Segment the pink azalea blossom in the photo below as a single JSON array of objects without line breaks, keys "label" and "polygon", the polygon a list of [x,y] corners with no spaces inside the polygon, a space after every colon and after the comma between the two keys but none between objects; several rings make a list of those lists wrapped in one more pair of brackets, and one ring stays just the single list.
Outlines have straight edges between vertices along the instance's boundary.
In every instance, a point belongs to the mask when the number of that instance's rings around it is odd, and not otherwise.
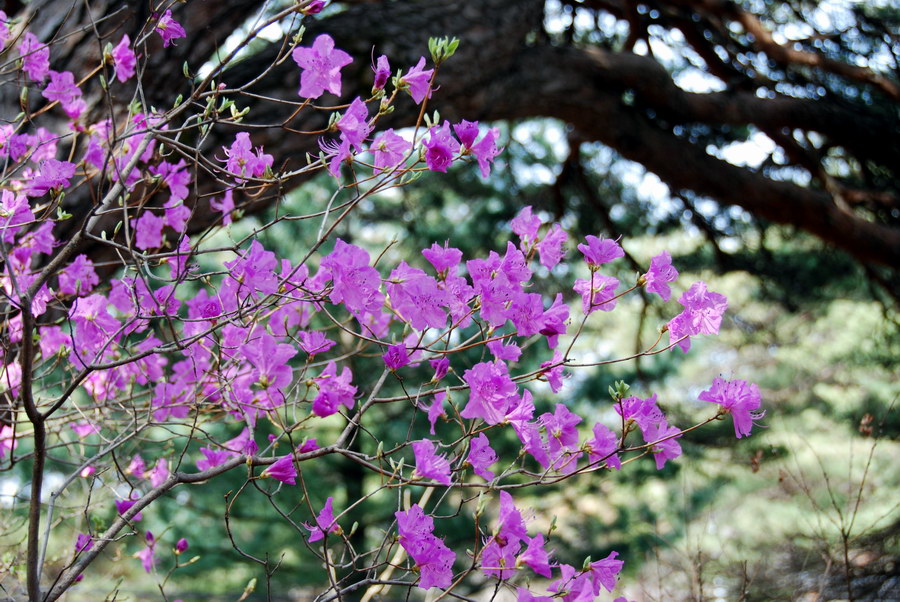
[{"label": "pink azalea blossom", "polygon": [[162,231],[165,225],[164,219],[156,215],[150,211],[145,211],[141,217],[137,219],[134,224],[135,236],[135,246],[142,250],[157,248],[162,247]]},{"label": "pink azalea blossom", "polygon": [[597,310],[608,312],[613,310],[617,304],[616,293],[619,284],[619,280],[613,277],[603,275],[592,271],[590,280],[577,279],[573,289],[582,296],[582,310],[586,316]]},{"label": "pink azalea blossom", "polygon": [[408,353],[404,344],[400,343],[401,344],[390,345],[387,351],[382,357],[387,368],[392,371],[395,371],[404,366],[408,365],[410,362],[410,358]]},{"label": "pink azalea blossom", "polygon": [[77,119],[86,108],[86,102],[83,100],[81,91],[75,83],[74,76],[70,71],[58,72],[49,70],[50,82],[42,92],[43,97],[50,101],[58,101],[69,118],[74,120]]},{"label": "pink azalea blossom", "polygon": [[344,366],[340,376],[337,375],[336,363],[331,360],[316,381],[320,391],[312,403],[312,410],[315,415],[322,417],[326,417],[336,413],[341,405],[345,405],[348,409],[352,409],[355,403],[354,397],[357,390],[356,386],[351,385],[352,375],[350,368]]},{"label": "pink azalea blossom", "polygon": [[380,90],[384,88],[391,74],[391,70],[387,55],[380,55],[372,68],[374,75],[373,90]]},{"label": "pink azalea blossom", "polygon": [[147,530],[145,538],[146,547],[139,552],[135,554],[135,557],[140,558],[142,566],[147,573],[151,573],[155,568],[155,554],[156,542],[153,534]]},{"label": "pink azalea blossom", "polygon": [[615,452],[619,446],[619,442],[615,434],[608,427],[598,422],[593,428],[593,433],[594,437],[585,444],[586,452],[587,450],[591,464],[605,460],[605,464],[608,468],[621,469],[621,462],[618,456]]},{"label": "pink azalea blossom", "polygon": [[95,424],[86,421],[84,422],[74,423],[70,425],[73,431],[81,440],[92,434],[100,432],[100,428]]},{"label": "pink azalea blossom", "polygon": [[52,189],[60,189],[69,185],[70,179],[74,176],[76,167],[73,163],[66,161],[60,161],[53,159],[47,159],[41,162],[39,172],[32,180],[30,186],[26,191],[26,195],[38,197],[42,196]]},{"label": "pink azalea blossom", "polygon": [[0,458],[3,458],[8,453],[12,452],[17,447],[18,443],[14,435],[13,427],[9,425],[2,425],[0,428]]},{"label": "pink azalea blossom", "polygon": [[722,408],[722,413],[731,413],[736,437],[740,438],[750,434],[755,421],[764,417],[766,411],[756,412],[752,411],[760,409],[761,402],[761,395],[757,385],[738,379],[728,381],[718,377],[713,380],[711,388],[700,393],[699,400],[719,404]]},{"label": "pink azalea blossom", "polygon": [[616,241],[611,239],[600,239],[589,234],[586,238],[587,244],[579,244],[578,248],[582,253],[590,268],[595,269],[601,265],[607,263],[624,256],[624,251]]},{"label": "pink azalea blossom", "polygon": [[156,27],[156,32],[160,35],[163,40],[163,48],[168,47],[174,39],[182,38],[186,38],[186,33],[183,27],[173,18],[171,10],[166,10],[162,17],[159,18]]},{"label": "pink azalea blossom", "polygon": [[426,97],[430,98],[431,94],[430,81],[433,73],[433,69],[423,70],[427,60],[421,56],[418,63],[407,71],[407,73],[400,78],[400,88],[407,90],[412,97],[416,104],[421,104]]},{"label": "pink azalea blossom", "polygon": [[497,462],[499,458],[494,450],[490,446],[488,438],[483,432],[471,440],[470,451],[466,461],[472,466],[474,472],[485,479],[489,481],[493,480],[495,476],[493,472],[489,470],[490,466]]},{"label": "pink azalea blossom", "polygon": [[423,439],[412,443],[416,466],[414,476],[424,479],[432,479],[445,485],[451,485],[450,468],[449,462],[446,458],[435,454],[435,447],[433,442],[427,439]]},{"label": "pink azalea blossom", "polygon": [[528,566],[536,573],[546,578],[551,578],[551,571],[549,555],[544,548],[543,534],[538,534],[532,538],[526,537],[527,545],[526,550],[519,555],[516,560],[517,565],[524,563]]},{"label": "pink azalea blossom", "polygon": [[336,343],[328,338],[320,331],[301,331],[299,334],[300,342],[300,346],[311,358],[317,354],[326,352],[333,347]]},{"label": "pink azalea blossom", "polygon": [[93,548],[94,543],[91,536],[87,534],[83,533],[79,533],[76,540],[75,549],[76,554],[88,551]]},{"label": "pink azalea blossom", "polygon": [[397,519],[399,538],[400,543],[419,569],[419,587],[426,590],[432,587],[448,588],[451,584],[453,575],[452,568],[456,556],[444,543],[441,539],[433,535],[434,525],[432,517],[425,515],[422,509],[415,503],[408,511],[394,513]]},{"label": "pink azalea blossom", "polygon": [[80,296],[85,295],[91,292],[95,286],[99,284],[100,280],[95,271],[93,262],[84,254],[80,254],[67,266],[59,273],[58,280],[58,288],[59,292],[68,295],[76,295]]},{"label": "pink azalea blossom", "polygon": [[289,454],[280,458],[261,473],[260,477],[265,478],[270,477],[287,484],[295,486],[297,473],[293,460],[293,456]]},{"label": "pink azalea blossom", "polygon": [[303,523],[304,528],[310,531],[308,542],[311,543],[324,539],[326,533],[341,533],[341,528],[334,519],[333,506],[333,497],[328,497],[324,506],[316,518],[316,523],[314,526],[307,523]]},{"label": "pink azalea blossom", "polygon": [[[49,61],[50,51],[49,46],[42,44],[32,32],[25,32],[19,45],[19,52],[23,62],[22,70],[26,73],[31,80],[43,82],[46,78],[48,74],[50,66]],[[3,28],[7,27],[4,23]]]},{"label": "pink azalea blossom", "polygon": [[373,155],[373,163],[376,175],[389,170],[399,165],[410,151],[412,147],[411,143],[401,136],[395,133],[393,129],[388,129],[375,138],[369,150]]},{"label": "pink azalea blossom", "polygon": [[214,198],[210,198],[210,206],[213,210],[223,213],[222,224],[226,226],[232,224],[232,213],[235,207],[232,190],[228,188],[225,192],[221,201]]},{"label": "pink azalea blossom", "polygon": [[115,72],[115,75],[119,82],[123,83],[135,75],[136,59],[135,53],[131,48],[131,40],[126,33],[117,45],[113,49],[111,55]]},{"label": "pink azalea blossom", "polygon": [[667,283],[675,281],[678,277],[678,271],[672,266],[671,257],[668,251],[665,251],[652,258],[650,268],[647,273],[643,275],[641,279],[647,291],[658,294],[665,302],[669,301],[671,294],[671,290]]},{"label": "pink azalea blossom", "polygon": [[441,127],[433,126],[429,132],[429,138],[423,143],[426,150],[425,154],[425,158],[428,169],[446,173],[453,160],[454,155],[459,152],[459,143],[454,139],[450,133],[450,125],[449,121],[445,121]]},{"label": "pink azalea blossom", "polygon": [[299,91],[299,97],[317,99],[326,91],[337,96],[341,95],[342,84],[340,70],[353,61],[352,57],[342,50],[335,48],[333,39],[328,34],[321,34],[315,40],[312,47],[298,47],[293,50],[292,57],[301,69],[301,85]]},{"label": "pink azalea blossom", "polygon": [[722,317],[728,306],[727,299],[724,295],[708,291],[706,282],[698,281],[677,300],[685,309],[667,324],[671,343],[676,343],[685,352],[689,351],[691,343],[689,337],[701,334],[717,334],[721,324]]},{"label": "pink azalea blossom", "polygon": [[540,263],[549,270],[558,265],[565,255],[565,251],[564,247],[568,237],[566,233],[559,224],[553,224],[550,230],[537,245],[537,249],[540,259]]}]

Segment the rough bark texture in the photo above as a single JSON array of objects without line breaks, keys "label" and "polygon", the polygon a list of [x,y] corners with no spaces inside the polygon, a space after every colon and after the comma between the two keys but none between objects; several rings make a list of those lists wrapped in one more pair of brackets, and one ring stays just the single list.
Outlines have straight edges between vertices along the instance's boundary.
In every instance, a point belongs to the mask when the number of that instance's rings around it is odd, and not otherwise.
[{"label": "rough bark texture", "polygon": [[[371,52],[387,54],[395,67],[414,64],[426,50],[428,37],[449,35],[461,38],[460,51],[442,69],[432,106],[449,119],[501,120],[551,116],[572,124],[582,139],[599,141],[658,175],[674,192],[690,191],[728,205],[736,205],[767,221],[796,226],[853,255],[864,264],[900,266],[900,203],[895,189],[842,182],[828,174],[822,159],[829,148],[841,148],[865,170],[896,175],[900,161],[899,127],[896,83],[879,74],[804,50],[800,52],[776,43],[760,19],[725,0],[674,0],[658,3],[656,17],[644,15],[627,1],[570,2],[582,11],[602,11],[628,21],[631,29],[624,47],[578,44],[544,32],[544,0],[488,0],[464,3],[448,0],[345,2],[346,10],[324,19],[306,19],[306,40],[326,31],[356,59],[344,72],[344,98],[369,93]],[[262,2],[247,0],[196,0],[175,8],[190,37],[163,51],[156,35],[146,38],[151,60],[142,77],[148,105],[166,106],[177,93],[190,93],[190,81],[181,74],[185,60],[194,72]],[[69,34],[53,54],[58,69],[97,64],[102,46],[95,38],[95,27],[104,41],[117,41],[125,31],[135,39],[142,37],[137,25],[147,16],[145,4],[99,0],[90,4],[77,0],[45,0],[29,5],[33,28],[45,41],[53,35]],[[737,167],[708,154],[704,145],[677,131],[698,126],[754,126],[777,141],[794,163],[811,173],[810,187],[773,179],[763,171]],[[662,24],[681,32],[713,74],[730,78],[725,92],[689,93],[676,86],[670,73],[654,58],[630,52],[650,24]],[[306,152],[318,152],[314,137],[288,134],[281,126],[293,108],[245,97],[237,99],[240,106],[250,105],[253,121],[273,126],[253,131],[254,141],[276,157],[278,170],[302,167]],[[819,81],[817,71],[864,88],[875,101],[854,103],[832,92],[813,98],[759,93],[771,76],[740,68],[740,52],[764,54],[787,81],[809,86]],[[295,64],[287,59],[251,90],[256,94],[296,101],[299,74]],[[230,69],[223,78],[232,88],[250,80],[270,65],[282,47],[274,44]],[[290,127],[307,131],[321,127],[324,114],[305,112],[290,122]],[[417,110],[407,98],[385,124],[408,123]],[[208,154],[233,137],[234,128],[219,127],[204,149]],[[815,132],[825,140],[820,149],[796,141],[795,132]],[[198,202],[194,230],[210,223],[204,204]],[[97,116],[104,112],[103,95],[97,89],[89,94]],[[17,112],[18,100],[6,98],[1,110],[6,114]],[[733,23],[754,35],[733,36],[727,24]],[[132,93],[130,88],[116,84],[111,91],[120,98]],[[84,207],[84,198],[68,199],[74,212]],[[199,191],[212,190],[212,183],[200,181]],[[285,188],[302,184],[302,178],[285,184]]]}]

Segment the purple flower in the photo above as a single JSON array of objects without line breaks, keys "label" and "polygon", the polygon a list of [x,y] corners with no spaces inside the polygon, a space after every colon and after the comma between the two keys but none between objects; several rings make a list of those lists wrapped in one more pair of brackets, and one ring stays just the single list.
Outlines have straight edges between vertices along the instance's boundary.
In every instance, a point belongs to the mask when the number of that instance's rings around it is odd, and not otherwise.
[{"label": "purple flower", "polygon": [[420,57],[418,63],[407,72],[400,80],[400,89],[406,89],[412,97],[416,104],[421,104],[424,99],[431,96],[430,81],[433,73],[433,69],[423,70],[427,59]]},{"label": "purple flower", "polygon": [[497,360],[516,362],[521,357],[522,351],[520,347],[514,343],[508,344],[504,344],[503,340],[495,340],[487,343],[487,348]]},{"label": "purple flower", "polygon": [[612,261],[617,258],[624,256],[624,252],[620,245],[614,240],[610,239],[600,239],[589,234],[586,238],[587,244],[579,244],[578,248],[584,256],[590,268],[595,269],[601,265]]},{"label": "purple flower", "polygon": [[558,393],[561,389],[563,385],[564,371],[564,363],[562,354],[556,350],[551,361],[541,363],[540,367],[544,370],[538,375],[548,382],[553,393]]},{"label": "purple flower", "polygon": [[385,364],[390,371],[395,371],[411,362],[404,343],[399,343],[401,344],[390,345],[387,352],[382,356]]},{"label": "purple flower", "polygon": [[175,547],[175,551],[176,555],[183,554],[189,547],[189,541],[185,538],[180,538],[177,542]]},{"label": "purple flower", "polygon": [[296,47],[292,53],[292,58],[302,70],[299,97],[317,99],[327,90],[337,96],[341,95],[342,84],[340,70],[353,61],[349,54],[339,49],[335,49],[333,38],[326,34],[321,34],[315,40],[312,47]]},{"label": "purple flower", "polygon": [[480,433],[479,435],[471,440],[470,452],[466,460],[472,467],[474,472],[488,481],[494,480],[495,475],[493,472],[489,470],[490,466],[497,462],[499,459],[497,455],[490,445],[487,437],[484,433]]},{"label": "purple flower", "polygon": [[323,539],[327,533],[341,533],[341,528],[334,519],[333,506],[333,497],[328,497],[323,508],[317,516],[315,526],[305,523],[302,525],[311,532],[308,541],[310,544]]},{"label": "purple flower", "polygon": [[588,453],[591,464],[605,460],[606,467],[621,470],[621,462],[618,456],[615,452],[619,446],[619,442],[613,432],[607,427],[601,423],[597,423],[593,428],[593,433],[594,437],[585,444],[585,448]]},{"label": "purple flower", "polygon": [[446,413],[444,409],[444,402],[446,398],[446,392],[442,391],[434,393],[432,404],[427,409],[430,426],[430,434],[435,436],[435,427],[437,419],[442,416],[446,418]]},{"label": "purple flower", "polygon": [[162,17],[158,20],[156,27],[156,32],[160,35],[163,40],[163,48],[168,47],[172,42],[172,40],[186,37],[186,33],[182,26],[173,18],[171,10],[166,10]]},{"label": "purple flower", "polygon": [[677,427],[669,426],[665,420],[649,427],[643,434],[646,442],[651,443],[658,442],[651,450],[654,456],[658,470],[662,469],[665,465],[667,461],[678,457],[683,453],[680,444],[675,440],[681,436],[681,431]]},{"label": "purple flower", "polygon": [[358,388],[350,384],[352,379],[352,372],[348,367],[344,366],[341,375],[337,376],[336,362],[331,360],[316,381],[320,390],[312,405],[313,414],[322,417],[327,417],[337,412],[340,405],[344,405],[351,410],[355,402],[354,397]]},{"label": "purple flower", "polygon": [[233,191],[230,189],[225,192],[221,201],[219,201],[214,198],[210,198],[210,207],[215,211],[223,213],[222,224],[226,226],[232,223],[232,216],[231,214],[235,207],[233,199]]},{"label": "purple flower", "polygon": [[158,487],[164,483],[169,478],[170,474],[168,465],[168,461],[163,458],[159,458],[154,468],[146,475],[150,480],[152,487]]},{"label": "purple flower", "polygon": [[495,128],[491,128],[479,141],[472,146],[470,150],[475,156],[478,163],[483,178],[487,178],[490,174],[492,164],[496,156],[503,150],[497,147],[496,141],[499,136],[499,129]]},{"label": "purple flower", "polygon": [[161,185],[169,189],[170,193],[169,200],[183,200],[188,197],[189,193],[188,185],[191,183],[191,176],[186,166],[186,162],[182,159],[176,164],[171,163],[164,161],[158,165],[150,167],[149,171],[153,174],[161,178]]},{"label": "purple flower", "polygon": [[434,443],[426,438],[412,443],[416,466],[414,473],[413,478],[432,479],[445,485],[451,485],[450,470],[449,462],[446,458],[435,454],[435,450]]},{"label": "purple flower", "polygon": [[515,574],[515,570],[516,560],[515,555],[519,548],[518,541],[513,544],[501,545],[498,536],[489,540],[483,548],[481,558],[482,570],[486,576],[495,577],[501,580],[507,580]]},{"label": "purple flower", "polygon": [[326,352],[333,347],[336,343],[328,338],[320,331],[301,331],[299,334],[300,342],[300,346],[311,358],[317,354]]},{"label": "purple flower", "polygon": [[374,158],[373,163],[376,175],[386,170],[390,170],[400,164],[412,148],[411,143],[401,136],[396,134],[393,129],[388,129],[377,137],[374,140],[369,150],[373,155]]},{"label": "purple flower", "polygon": [[280,458],[261,473],[260,477],[265,478],[270,477],[287,484],[295,485],[297,473],[293,460],[293,456],[289,454]]},{"label": "purple flower", "polygon": [[443,379],[446,375],[449,369],[450,364],[449,357],[443,356],[434,360],[429,360],[429,363],[435,372],[432,378],[432,382],[436,383]]},{"label": "purple flower", "polygon": [[356,97],[335,125],[340,132],[341,141],[345,141],[361,152],[363,141],[368,137],[371,127],[368,122],[368,108],[365,102],[361,98]]},{"label": "purple flower", "polygon": [[392,271],[387,281],[386,287],[392,307],[417,330],[423,330],[429,327],[442,328],[447,324],[447,313],[442,307],[448,306],[447,294],[438,287],[437,281],[420,270],[409,266],[405,261],[401,261],[400,265]]},{"label": "purple flower", "polygon": [[72,429],[78,437],[82,439],[92,434],[100,432],[100,428],[96,424],[86,421],[84,422],[74,423],[70,425]]},{"label": "purple flower", "polygon": [[329,298],[333,304],[344,303],[348,310],[358,312],[381,307],[384,298],[379,291],[381,279],[376,269],[369,265],[369,254],[364,250],[354,245],[349,244],[338,238],[335,243],[333,252],[321,260],[323,274],[330,275],[333,285]]},{"label": "purple flower", "polygon": [[454,155],[459,152],[459,144],[452,136],[450,132],[450,122],[445,120],[443,125],[439,128],[435,126],[431,128],[429,138],[423,142],[426,149],[425,156],[426,163],[429,170],[441,172],[446,172],[451,164],[453,160]]},{"label": "purple flower", "polygon": [[711,388],[701,393],[698,398],[702,401],[720,404],[722,408],[721,413],[731,413],[735,432],[737,439],[750,434],[755,421],[764,417],[766,411],[758,412],[753,412],[761,407],[761,395],[757,385],[738,379],[727,381],[718,377],[713,380]]},{"label": "purple flower", "polygon": [[[19,46],[19,52],[23,62],[22,69],[32,81],[44,81],[49,71],[49,59],[50,51],[49,46],[42,44],[32,32],[27,32],[22,36],[22,40]],[[3,23],[2,28],[6,28],[7,24]]]},{"label": "purple flower", "polygon": [[309,15],[316,14],[322,11],[326,4],[325,0],[311,0],[307,6],[302,9],[303,14]]},{"label": "purple flower", "polygon": [[598,594],[601,586],[611,592],[616,587],[616,577],[623,567],[624,562],[620,560],[616,560],[618,553],[613,550],[606,558],[590,563],[590,573],[595,592]]},{"label": "purple flower", "polygon": [[153,534],[147,530],[145,538],[146,547],[134,555],[141,560],[142,566],[147,573],[151,573],[155,567],[155,552],[156,542]]},{"label": "purple flower", "polygon": [[566,452],[573,452],[578,449],[579,435],[576,427],[583,419],[573,413],[563,404],[557,404],[553,414],[545,413],[540,416],[539,420],[546,430],[550,457],[555,461],[562,457]]},{"label": "purple flower", "polygon": [[618,279],[600,274],[592,271],[590,281],[583,279],[577,279],[573,288],[577,292],[582,295],[582,307],[585,316],[597,310],[606,311],[612,311],[617,304],[616,295],[616,290],[619,284]]},{"label": "purple flower", "polygon": [[705,282],[700,281],[695,283],[680,297],[678,302],[684,307],[683,311],[667,324],[670,335],[670,340],[673,344],[677,341],[678,346],[686,353],[690,347],[690,338],[679,340],[686,336],[690,337],[700,334],[717,334],[721,324],[722,317],[728,306],[727,299],[724,295],[708,291]]},{"label": "purple flower", "polygon": [[164,219],[156,215],[150,211],[146,211],[134,224],[135,236],[135,246],[142,250],[154,248],[158,248],[162,246],[162,231],[165,225]]},{"label": "purple flower", "polygon": [[443,247],[434,242],[429,249],[423,249],[422,254],[433,266],[438,273],[439,277],[445,277],[450,274],[455,274],[462,257],[462,252],[458,249],[449,247],[446,241]]},{"label": "purple flower", "polygon": [[59,291],[64,294],[82,296],[90,293],[93,288],[101,282],[95,271],[93,262],[84,254],[80,254],[66,267],[61,271],[58,277]]},{"label": "purple flower", "polygon": [[9,23],[9,18],[4,10],[0,10],[0,51],[4,50],[9,39],[11,35],[8,25]]},{"label": "purple flower", "polygon": [[559,263],[565,255],[565,251],[564,247],[568,237],[566,233],[559,224],[553,224],[550,230],[537,245],[537,250],[540,257],[540,264],[550,270]]},{"label": "purple flower", "polygon": [[472,122],[463,119],[460,123],[454,125],[453,128],[457,135],[462,146],[468,149],[472,147],[479,133],[479,125],[478,121]]},{"label": "purple flower", "polygon": [[238,176],[237,181],[242,183],[244,177],[258,177],[263,176],[267,168],[271,167],[274,159],[272,155],[264,153],[261,146],[254,153],[248,132],[238,132],[232,145],[228,149],[223,148],[227,159],[225,169]]},{"label": "purple flower", "polygon": [[651,266],[647,273],[643,275],[639,282],[643,282],[647,291],[658,294],[664,301],[668,302],[671,296],[671,291],[668,282],[674,282],[678,277],[678,271],[671,265],[671,257],[668,251],[664,251],[651,259]]},{"label": "purple flower", "polygon": [[395,513],[398,524],[399,541],[417,566],[420,574],[419,587],[426,590],[432,587],[448,588],[452,582],[452,567],[455,560],[455,554],[437,537],[433,533],[434,528],[433,519],[425,514],[416,503],[408,511]]},{"label": "purple flower", "polygon": [[2,425],[0,428],[0,458],[2,458],[8,453],[12,452],[17,447],[18,443],[14,435],[13,427],[8,425]]},{"label": "purple flower", "polygon": [[33,179],[30,186],[26,191],[26,195],[37,197],[42,196],[52,189],[60,189],[69,185],[69,181],[74,175],[76,167],[73,163],[66,161],[60,161],[53,159],[47,159],[41,162],[39,172]]},{"label": "purple flower", "polygon": [[520,237],[522,243],[520,246],[524,251],[526,247],[525,242],[533,242],[538,232],[541,225],[540,218],[532,214],[532,208],[530,205],[523,208],[511,222],[511,230]]},{"label": "purple flower", "polygon": [[[116,500],[115,504],[118,514],[124,517],[124,516],[138,501],[138,499],[133,499],[129,500]],[[130,520],[137,522],[138,521],[142,520],[142,514],[143,513],[139,512],[133,515]]]},{"label": "purple flower", "polygon": [[241,354],[254,368],[250,376],[253,382],[257,384],[263,389],[276,389],[280,390],[290,385],[292,378],[292,369],[286,364],[297,352],[290,344],[277,343],[278,339],[263,330],[257,337],[240,346],[239,350]]},{"label": "purple flower", "polygon": [[489,425],[499,424],[504,421],[508,412],[518,405],[517,388],[509,375],[507,366],[503,361],[497,360],[493,362],[485,362],[477,364],[471,369],[465,371],[463,377],[470,388],[470,395],[468,403],[461,413],[461,417],[469,419],[482,418]]},{"label": "purple flower", "polygon": [[16,194],[9,190],[4,189],[2,192],[2,205],[0,205],[0,231],[2,231],[0,238],[3,242],[12,243],[16,238],[16,234],[22,229],[22,225],[34,220],[35,216],[31,210],[28,199],[24,196],[20,194]]},{"label": "purple flower", "polygon": [[381,55],[377,60],[376,64],[372,66],[374,77],[373,90],[380,90],[384,88],[391,74],[390,64],[386,55]]},{"label": "purple flower", "polygon": [[538,534],[532,538],[525,537],[528,543],[526,550],[519,555],[516,561],[517,566],[522,563],[527,565],[536,573],[548,579],[551,577],[551,570],[549,560],[549,555],[544,548],[543,534]]},{"label": "purple flower", "polygon": [[94,545],[92,538],[89,534],[79,533],[76,540],[75,549],[76,554],[90,550]]},{"label": "purple flower", "polygon": [[75,83],[74,76],[70,71],[58,72],[50,70],[49,73],[51,80],[42,93],[43,97],[50,101],[58,101],[69,118],[74,120],[77,119],[86,108],[86,104],[82,97],[82,92]]},{"label": "purple flower", "polygon": [[116,77],[119,82],[123,83],[135,75],[136,57],[134,52],[130,46],[131,42],[129,37],[126,33],[114,48],[111,54]]}]

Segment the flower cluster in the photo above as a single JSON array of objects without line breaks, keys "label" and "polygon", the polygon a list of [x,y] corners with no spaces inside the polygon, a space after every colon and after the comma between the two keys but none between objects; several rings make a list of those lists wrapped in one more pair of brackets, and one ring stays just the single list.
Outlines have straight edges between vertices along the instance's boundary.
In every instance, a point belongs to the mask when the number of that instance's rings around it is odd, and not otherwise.
[{"label": "flower cluster", "polygon": [[[41,380],[36,403],[47,419],[62,408],[70,410],[52,445],[128,447],[129,464],[86,462],[76,472],[88,480],[106,473],[122,479],[113,504],[123,523],[137,523],[150,502],[179,483],[203,481],[240,466],[249,467],[248,481],[274,497],[305,483],[301,463],[329,454],[344,454],[397,487],[500,487],[514,474],[534,475],[534,485],[580,473],[622,468],[624,458],[651,454],[658,469],[681,454],[682,430],[670,424],[656,397],[613,395],[612,407],[621,417],[619,433],[602,422],[590,422],[559,400],[574,362],[560,337],[578,337],[564,293],[546,294],[535,278],[552,269],[581,299],[581,323],[616,309],[621,299],[641,286],[668,303],[679,276],[667,251],[651,259],[649,269],[625,289],[617,261],[626,255],[620,240],[589,235],[576,243],[581,260],[567,263],[571,235],[527,206],[509,224],[518,241],[468,259],[448,241],[421,250],[421,256],[393,263],[330,233],[358,201],[354,198],[329,230],[332,206],[314,216],[324,219],[314,250],[301,259],[280,257],[256,238],[220,248],[190,227],[195,211],[209,207],[226,227],[267,186],[283,183],[298,173],[277,173],[275,158],[250,140],[253,129],[228,131],[216,161],[192,162],[178,142],[183,133],[169,115],[135,107],[123,117],[91,121],[81,83],[73,72],[50,70],[50,47],[27,30],[16,43],[22,73],[68,130],[63,136],[32,124],[42,113],[0,127],[0,157],[8,167],[0,206],[1,282],[7,307],[0,367],[0,393],[19,397],[23,384]],[[471,162],[487,178],[500,151],[500,131],[471,121],[428,121],[411,135],[377,127],[400,92],[422,106],[434,94],[436,74],[424,57],[392,78],[388,58],[381,55],[373,67],[373,97],[356,97],[339,107],[318,143],[324,152],[307,166],[339,178],[350,164],[355,195],[367,196],[361,177],[375,190],[404,183],[417,170],[446,171],[456,162]],[[614,553],[579,570],[552,562],[543,533],[530,534],[511,494],[501,489],[495,529],[481,532],[472,559],[486,577],[509,582],[526,570],[552,581],[546,593],[565,600],[587,600],[614,588],[623,564]],[[457,556],[435,532],[434,520],[417,503],[395,513],[397,537],[423,589],[452,587]],[[326,94],[342,96],[342,69],[354,60],[323,33],[290,54],[300,70],[299,111]],[[48,214],[79,187],[109,191],[80,230],[121,254],[126,270],[113,274],[104,263],[80,251]],[[666,324],[671,348],[689,349],[692,337],[718,333],[728,303],[724,296],[695,281],[677,299],[683,309]],[[424,412],[431,438],[408,439],[372,455],[347,447],[358,431],[370,432],[370,408],[388,405],[414,422]],[[718,416],[732,415],[736,437],[747,436],[763,414],[757,385],[718,378],[698,399],[720,405]],[[307,496],[306,543],[334,544],[343,533],[330,495],[318,513]],[[111,67],[119,86],[129,86],[140,60],[128,35],[106,48],[99,70]],[[168,9],[151,20],[164,49],[187,35]],[[222,85],[212,86],[200,133],[217,121],[209,116],[234,104]],[[80,533],[75,542],[75,558],[88,558],[115,539]],[[147,573],[155,571],[160,543],[149,530],[136,556]],[[16,454],[24,429],[0,424],[0,459]],[[140,444],[111,438],[113,417],[134,429]],[[374,387],[355,363],[369,357],[384,373]],[[176,452],[155,433],[191,433],[188,443]],[[497,453],[490,441],[519,441],[514,454]],[[405,394],[393,398],[381,391],[386,381],[399,383]],[[72,383],[57,399],[46,397],[57,389],[59,373]],[[93,227],[103,219],[120,220],[101,235]],[[311,1],[299,10],[314,15],[324,4]],[[1,10],[0,47],[10,41]],[[418,372],[426,375],[416,389],[404,387]],[[176,557],[188,549],[183,537],[174,547]],[[450,437],[441,421],[460,425]],[[482,353],[474,360],[462,352],[473,347]],[[519,599],[538,599],[522,587]],[[349,511],[358,500],[338,500]],[[666,351],[658,342],[646,353]],[[233,110],[232,127],[244,116]],[[76,390],[85,404],[71,403]]]}]

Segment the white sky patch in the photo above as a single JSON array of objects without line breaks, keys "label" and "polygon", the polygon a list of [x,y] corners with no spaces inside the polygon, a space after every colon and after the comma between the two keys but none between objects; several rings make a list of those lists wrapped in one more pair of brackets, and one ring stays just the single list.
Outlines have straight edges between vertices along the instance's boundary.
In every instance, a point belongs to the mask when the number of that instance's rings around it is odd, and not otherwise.
[{"label": "white sky patch", "polygon": [[723,81],[700,69],[691,67],[681,71],[674,76],[674,80],[676,85],[683,90],[694,93],[704,93],[724,91],[727,87]]},{"label": "white sky patch", "polygon": [[735,142],[721,149],[711,146],[707,148],[707,152],[736,166],[758,168],[776,149],[776,144],[764,134],[756,132],[746,142]]},{"label": "white sky patch", "polygon": [[0,479],[0,506],[12,507],[16,501],[15,497],[20,494],[21,482],[17,477],[8,477],[6,478]]}]

